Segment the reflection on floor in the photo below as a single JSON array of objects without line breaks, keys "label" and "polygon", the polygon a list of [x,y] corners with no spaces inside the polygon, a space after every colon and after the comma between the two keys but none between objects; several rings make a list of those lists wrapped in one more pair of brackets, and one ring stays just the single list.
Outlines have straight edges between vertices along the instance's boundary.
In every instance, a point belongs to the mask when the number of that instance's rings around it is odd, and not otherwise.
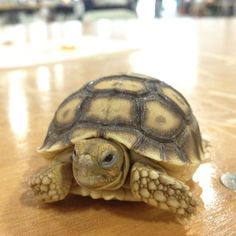
[{"label": "reflection on floor", "polygon": [[[27,24],[20,24],[13,26],[4,26],[0,27],[0,47],[1,53],[0,68],[8,68],[26,66],[44,63],[48,63],[57,61],[61,61],[88,56],[98,55],[104,53],[111,53],[134,48],[134,46],[123,40],[118,40],[110,39],[106,32],[106,27],[100,30],[100,36],[84,36],[82,33],[82,25],[80,21],[74,21],[56,22],[48,24],[43,21],[37,21]],[[102,24],[105,26],[108,24]]]}]

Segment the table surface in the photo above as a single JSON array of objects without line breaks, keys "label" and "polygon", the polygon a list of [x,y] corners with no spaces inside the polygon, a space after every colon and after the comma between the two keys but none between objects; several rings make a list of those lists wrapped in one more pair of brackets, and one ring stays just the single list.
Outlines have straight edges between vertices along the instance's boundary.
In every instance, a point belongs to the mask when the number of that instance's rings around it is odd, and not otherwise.
[{"label": "table surface", "polygon": [[[135,50],[130,50],[90,57],[74,59],[66,62],[32,67],[7,70],[0,70],[0,144],[1,155],[0,176],[1,181],[0,208],[0,235],[180,235],[236,235],[236,193],[226,188],[220,183],[219,179],[222,174],[229,171],[236,171],[236,80],[236,19],[168,19],[154,22],[150,21],[109,22],[105,21],[98,23],[84,26],[84,34],[107,38],[116,38],[139,44],[139,48]],[[101,76],[112,74],[121,72],[133,72],[145,74],[156,77],[167,82],[183,93],[188,100],[199,122],[203,135],[210,140],[212,147],[210,161],[201,165],[193,177],[195,191],[200,194],[205,207],[186,225],[179,224],[172,215],[141,203],[97,200],[78,196],[71,196],[60,202],[47,205],[39,205],[23,182],[37,169],[47,162],[37,154],[36,149],[42,142],[53,113],[62,99],[87,82]]]}]

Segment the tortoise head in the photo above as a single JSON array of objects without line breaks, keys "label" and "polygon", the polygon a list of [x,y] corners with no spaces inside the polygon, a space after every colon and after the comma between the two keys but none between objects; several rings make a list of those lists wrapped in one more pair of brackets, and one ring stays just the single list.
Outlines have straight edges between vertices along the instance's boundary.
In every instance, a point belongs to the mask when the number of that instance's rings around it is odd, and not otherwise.
[{"label": "tortoise head", "polygon": [[124,184],[129,168],[129,160],[128,155],[126,150],[123,146],[113,142],[104,139],[94,138],[95,139],[81,140],[76,142],[73,155],[73,174],[76,181],[79,185],[87,188],[94,189],[107,189],[111,190],[120,188]]}]

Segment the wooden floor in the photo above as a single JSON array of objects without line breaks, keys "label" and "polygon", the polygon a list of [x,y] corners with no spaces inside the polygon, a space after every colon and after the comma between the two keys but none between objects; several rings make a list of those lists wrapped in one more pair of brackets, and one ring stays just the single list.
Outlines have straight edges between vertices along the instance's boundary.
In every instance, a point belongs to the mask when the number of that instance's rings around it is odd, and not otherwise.
[{"label": "wooden floor", "polygon": [[[131,45],[136,45],[138,49],[126,50],[89,57],[78,58],[71,61],[51,63],[31,67],[6,69],[2,68],[0,72],[0,178],[0,236],[31,235],[114,235],[140,236],[155,235],[165,236],[180,235],[232,236],[236,235],[236,193],[227,189],[220,183],[219,179],[222,174],[229,171],[236,171],[236,19],[168,19],[155,22],[143,22],[135,21],[114,23],[103,21],[96,25],[85,25],[84,34],[97,35],[101,38],[115,38],[128,41]],[[27,188],[24,182],[35,170],[47,162],[37,154],[36,149],[42,142],[53,113],[63,98],[79,88],[85,83],[98,77],[121,72],[135,72],[151,75],[165,81],[175,87],[185,95],[192,107],[201,127],[202,133],[212,143],[211,161],[202,165],[194,175],[194,191],[201,195],[205,209],[201,209],[197,216],[185,225],[179,224],[172,215],[141,203],[137,203],[97,200],[75,196],[70,196],[65,200],[58,203],[47,205],[40,205],[33,199],[32,194]],[[0,55],[0,60],[4,60],[4,56]]]}]

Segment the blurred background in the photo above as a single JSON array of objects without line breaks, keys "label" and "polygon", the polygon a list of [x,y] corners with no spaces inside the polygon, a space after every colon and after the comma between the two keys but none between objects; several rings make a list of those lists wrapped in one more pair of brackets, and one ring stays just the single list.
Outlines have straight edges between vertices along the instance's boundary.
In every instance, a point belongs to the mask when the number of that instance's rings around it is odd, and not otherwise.
[{"label": "blurred background", "polygon": [[[236,13],[236,0],[0,0],[0,50],[1,55],[0,62],[0,68],[22,66],[54,61],[59,59],[64,60],[72,58],[76,58],[80,55],[92,55],[107,51],[114,49],[137,47],[137,40],[133,40],[131,45],[127,43],[127,39],[133,38],[146,33],[147,27],[143,24],[132,27],[132,22],[138,20],[142,22],[155,22],[162,19],[185,18],[212,18],[233,17]],[[94,38],[90,37],[84,38],[83,35],[90,35],[102,36],[103,40],[95,42],[97,46],[95,49]],[[125,39],[125,44],[121,42],[109,42],[103,39],[107,39],[111,37],[117,39]],[[143,34],[139,29],[144,30]],[[66,51],[66,55],[62,53]],[[80,47],[79,51],[76,50]]]}]

